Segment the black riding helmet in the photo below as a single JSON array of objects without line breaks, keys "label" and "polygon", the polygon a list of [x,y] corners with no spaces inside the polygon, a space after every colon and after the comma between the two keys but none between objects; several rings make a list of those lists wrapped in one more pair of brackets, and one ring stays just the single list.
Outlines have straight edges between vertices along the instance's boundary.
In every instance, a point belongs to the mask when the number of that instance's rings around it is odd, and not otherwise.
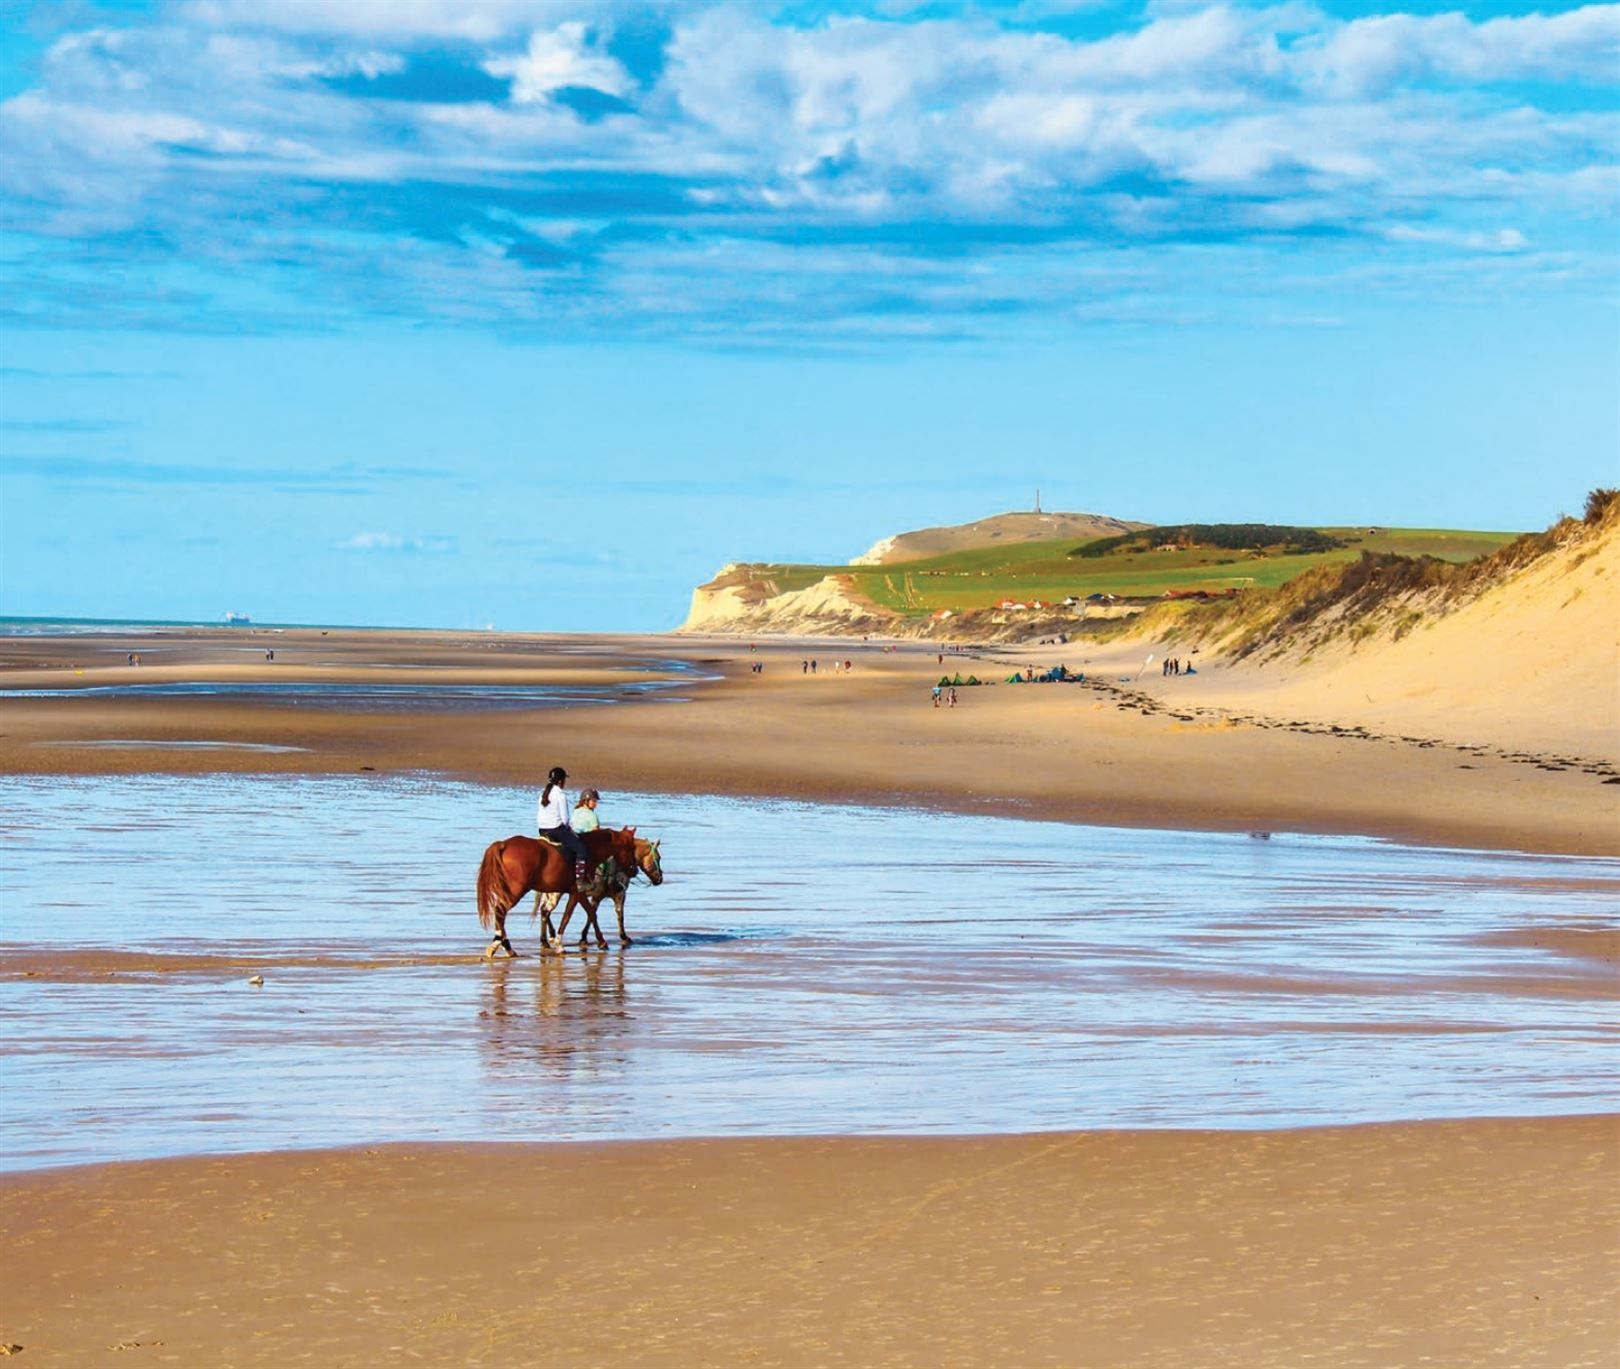
[{"label": "black riding helmet", "polygon": [[552,768],[548,775],[548,783],[554,785],[562,785],[566,783],[567,777],[567,773],[562,767],[558,766]]}]

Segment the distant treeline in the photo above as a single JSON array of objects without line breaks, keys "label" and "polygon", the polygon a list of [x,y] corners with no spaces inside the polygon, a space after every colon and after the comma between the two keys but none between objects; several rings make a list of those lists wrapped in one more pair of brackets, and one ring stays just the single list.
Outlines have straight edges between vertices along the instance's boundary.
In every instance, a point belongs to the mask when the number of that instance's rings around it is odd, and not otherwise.
[{"label": "distant treeline", "polygon": [[1160,526],[1090,542],[1073,549],[1067,555],[1088,558],[1100,557],[1118,551],[1145,551],[1152,547],[1169,546],[1183,547],[1208,546],[1225,550],[1262,550],[1280,547],[1291,553],[1319,553],[1345,547],[1345,542],[1314,528],[1266,524],[1240,523],[1211,525],[1191,524]]}]

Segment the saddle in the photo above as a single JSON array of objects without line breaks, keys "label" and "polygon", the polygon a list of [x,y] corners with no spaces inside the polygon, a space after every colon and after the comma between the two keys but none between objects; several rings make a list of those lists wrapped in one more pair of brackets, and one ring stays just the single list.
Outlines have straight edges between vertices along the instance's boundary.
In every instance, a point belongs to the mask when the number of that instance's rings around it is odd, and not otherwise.
[{"label": "saddle", "polygon": [[[595,886],[600,882],[603,892],[621,882],[628,886],[629,878],[622,875],[618,869],[616,860],[611,856],[602,862],[586,860],[586,878],[590,886]],[[537,833],[536,840],[541,844],[546,845],[563,852],[566,858],[566,850],[559,840]]]}]

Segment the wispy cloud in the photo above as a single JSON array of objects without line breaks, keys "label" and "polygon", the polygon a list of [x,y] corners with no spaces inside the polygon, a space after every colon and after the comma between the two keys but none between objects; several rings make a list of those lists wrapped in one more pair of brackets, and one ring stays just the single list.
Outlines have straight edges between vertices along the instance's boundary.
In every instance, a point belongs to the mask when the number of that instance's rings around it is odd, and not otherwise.
[{"label": "wispy cloud", "polygon": [[125,420],[81,418],[60,418],[25,420],[0,418],[0,432],[70,435],[91,435],[100,434],[127,426]]},{"label": "wispy cloud", "polygon": [[[468,323],[562,338],[625,331],[731,346],[914,342],[1141,314],[1145,297],[1183,292],[1181,248],[1194,244],[1287,258],[1335,242],[1344,255],[1401,254],[1414,278],[1438,262],[1487,251],[1530,269],[1529,242],[1563,252],[1588,273],[1612,270],[1620,126],[1620,3],[1506,18],[1393,13],[1342,20],[1309,5],[1172,5],[1075,27],[1073,6],[838,5],[807,20],[747,7],[426,0],[363,6],[340,0],[196,0],[151,16],[68,29],[43,54],[38,84],[0,105],[0,225],[21,248],[0,262],[11,325],[267,331],[377,317]],[[1092,267],[1134,253],[1125,281]],[[139,271],[87,270],[96,253]],[[1271,300],[1260,313],[1285,317],[1294,302]],[[1221,295],[1220,272],[1199,288]]]},{"label": "wispy cloud", "polygon": [[54,382],[156,380],[172,380],[181,378],[178,371],[153,370],[71,369],[58,370],[13,366],[0,366],[0,381],[39,381]]},{"label": "wispy cloud", "polygon": [[430,555],[450,554],[456,550],[456,538],[433,536],[426,537],[408,536],[393,532],[377,531],[361,531],[333,544],[334,549],[352,552],[409,555],[425,554]]},{"label": "wispy cloud", "polygon": [[317,471],[283,467],[251,467],[157,462],[137,459],[0,453],[0,474],[9,477],[33,477],[52,481],[132,486],[269,486],[285,492],[306,492],[326,494],[366,494],[407,481],[432,481],[452,478],[454,473],[423,468],[407,468],[341,463]]}]

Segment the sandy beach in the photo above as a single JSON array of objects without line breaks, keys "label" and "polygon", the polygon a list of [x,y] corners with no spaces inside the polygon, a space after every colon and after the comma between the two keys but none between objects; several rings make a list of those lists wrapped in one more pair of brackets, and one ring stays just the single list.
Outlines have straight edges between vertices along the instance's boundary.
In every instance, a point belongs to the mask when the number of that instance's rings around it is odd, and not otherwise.
[{"label": "sandy beach", "polygon": [[926,1140],[844,1138],[539,1147],[381,1148],[106,1166],[0,1179],[5,1307],[0,1337],[38,1365],[594,1365],[1412,1365],[1604,1366],[1616,1361],[1620,1130],[1611,1118],[1450,1123],[1269,1133],[1102,1133]]},{"label": "sandy beach", "polygon": [[[1052,647],[946,656],[944,668],[928,646],[833,640],[759,643],[685,637],[491,638],[488,634],[193,630],[153,637],[8,640],[0,650],[0,688],[64,690],[48,698],[3,698],[0,773],[432,771],[486,781],[528,784],[559,762],[581,783],[603,788],[784,796],[848,802],[901,803],[1122,826],[1361,833],[1433,844],[1585,854],[1620,854],[1620,782],[1620,741],[1595,723],[1573,741],[1563,715],[1549,713],[1542,740],[1472,711],[1461,731],[1442,697],[1405,707],[1397,728],[1324,694],[1303,717],[1294,697],[1242,670],[1168,679],[1142,667],[1143,647]],[[381,683],[609,686],[668,680],[671,694],[600,707],[418,711],[308,697],[73,697],[67,689],[210,681],[233,687]],[[959,689],[956,709],[930,707],[929,688],[943,672],[1000,681],[1017,669],[1061,662],[1088,674],[1088,684]],[[1508,694],[1496,713],[1517,717]]]},{"label": "sandy beach", "polygon": [[[1433,1122],[1262,1132],[1106,1132],[973,1138],[825,1137],[563,1145],[393,1146],[99,1165],[0,1177],[2,1343],[39,1364],[528,1364],[1603,1365],[1616,1363],[1620,1132],[1613,1116]],[[1239,671],[1169,679],[1140,669],[1141,649],[1067,647],[948,656],[945,671],[1001,681],[1017,667],[1067,662],[1088,684],[959,689],[956,708],[931,705],[937,653],[914,644],[666,638],[502,638],[448,633],[187,630],[151,636],[8,640],[0,685],[65,694],[4,699],[0,770],[14,775],[427,772],[522,785],[561,761],[579,783],[615,789],[875,802],[1124,826],[1371,834],[1430,844],[1596,855],[1620,855],[1620,755],[1550,727],[1544,740],[1460,730],[1442,707],[1387,730],[1352,709],[1298,716]],[[330,685],[667,686],[667,693],[568,709],[471,705],[437,709],[323,696]],[[182,697],[65,692],[170,682],[223,686]],[[1578,951],[1612,959],[1612,942],[1586,932]]]}]

